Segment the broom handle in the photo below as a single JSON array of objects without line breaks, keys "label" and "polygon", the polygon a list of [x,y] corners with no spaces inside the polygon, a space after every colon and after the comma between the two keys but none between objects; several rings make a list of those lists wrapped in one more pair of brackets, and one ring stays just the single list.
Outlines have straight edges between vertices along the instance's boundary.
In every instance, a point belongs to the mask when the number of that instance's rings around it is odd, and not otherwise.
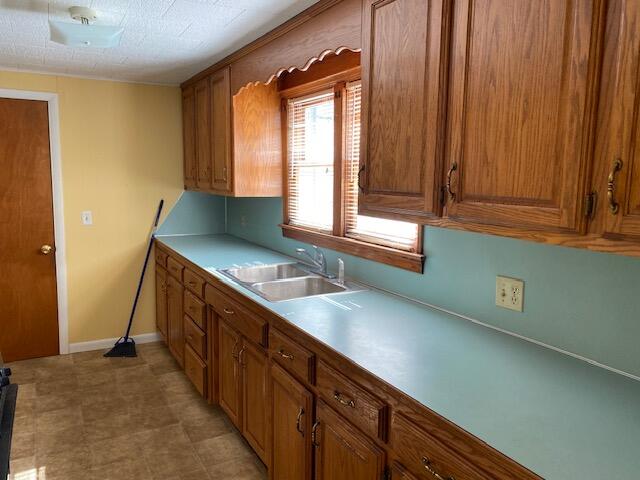
[{"label": "broom handle", "polygon": [[161,198],[157,211],[149,241],[143,266],[135,297],[128,325],[124,339],[128,340],[133,321],[142,286],[144,277],[146,270],[154,239],[161,212],[163,207],[164,200]]}]

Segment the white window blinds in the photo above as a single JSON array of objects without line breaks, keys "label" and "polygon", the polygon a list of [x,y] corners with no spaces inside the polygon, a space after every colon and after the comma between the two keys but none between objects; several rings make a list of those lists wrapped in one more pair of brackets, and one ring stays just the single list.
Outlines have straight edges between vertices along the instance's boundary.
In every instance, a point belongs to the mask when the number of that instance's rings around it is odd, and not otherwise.
[{"label": "white window blinds", "polygon": [[345,233],[347,237],[409,251],[415,251],[418,235],[418,225],[411,223],[358,215],[358,183],[360,144],[361,106],[361,87],[360,82],[354,82],[347,85],[345,121],[345,173],[346,177],[345,188]]},{"label": "white window blinds", "polygon": [[327,232],[331,232],[333,228],[334,140],[334,94],[332,90],[306,97],[288,100],[288,215],[290,224]]}]

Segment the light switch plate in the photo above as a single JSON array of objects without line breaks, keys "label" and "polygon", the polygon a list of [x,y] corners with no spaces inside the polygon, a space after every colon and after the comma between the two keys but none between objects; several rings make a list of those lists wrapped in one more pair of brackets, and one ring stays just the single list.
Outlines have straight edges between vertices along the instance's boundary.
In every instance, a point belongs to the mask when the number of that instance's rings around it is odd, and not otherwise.
[{"label": "light switch plate", "polygon": [[81,214],[82,224],[85,225],[91,225],[93,224],[92,217],[92,211],[83,211]]},{"label": "light switch plate", "polygon": [[501,276],[496,276],[496,305],[500,307],[520,312],[523,312],[524,281],[517,279]]}]

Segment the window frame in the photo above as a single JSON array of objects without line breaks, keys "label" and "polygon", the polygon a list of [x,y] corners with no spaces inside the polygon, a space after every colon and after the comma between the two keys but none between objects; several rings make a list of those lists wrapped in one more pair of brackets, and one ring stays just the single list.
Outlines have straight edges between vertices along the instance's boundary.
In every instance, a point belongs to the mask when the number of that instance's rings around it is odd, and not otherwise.
[{"label": "window frame", "polygon": [[[424,257],[422,253],[423,227],[418,224],[418,236],[413,251],[399,249],[346,236],[344,204],[345,198],[344,183],[346,150],[345,126],[346,122],[346,89],[348,83],[360,80],[360,67],[357,67],[281,91],[281,109],[283,160],[283,221],[280,225],[284,237],[312,244],[419,273],[423,273]],[[333,231],[329,233],[290,224],[289,209],[289,157],[288,146],[289,142],[288,107],[288,100],[318,93],[332,88],[334,92],[334,174],[333,197]]]}]

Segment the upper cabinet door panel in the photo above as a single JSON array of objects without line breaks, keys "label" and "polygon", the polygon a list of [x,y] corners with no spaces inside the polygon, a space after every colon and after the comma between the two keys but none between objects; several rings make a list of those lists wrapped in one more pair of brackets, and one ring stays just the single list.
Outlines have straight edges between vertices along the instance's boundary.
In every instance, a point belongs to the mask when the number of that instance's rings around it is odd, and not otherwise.
[{"label": "upper cabinet door panel", "polygon": [[509,0],[459,0],[454,4],[453,21],[447,167],[448,171],[446,178],[450,193],[447,209],[448,216],[462,221],[557,231],[579,231],[585,226],[580,214],[587,173],[589,132],[593,93],[591,89],[594,64],[592,25],[595,25],[593,0],[543,0],[520,2]]},{"label": "upper cabinet door panel", "polygon": [[184,166],[184,182],[186,188],[192,188],[196,186],[197,174],[196,149],[196,130],[195,123],[196,119],[194,87],[188,87],[183,90],[182,99],[183,129],[183,144]]},{"label": "upper cabinet door panel", "polygon": [[195,89],[196,131],[197,182],[197,187],[203,189],[207,189],[211,187],[211,133],[210,135],[211,122],[210,89],[208,79],[204,79],[196,84]]},{"label": "upper cabinet door panel", "polygon": [[223,192],[229,192],[231,187],[231,109],[229,68],[227,67],[213,74],[210,78],[212,133],[211,139],[212,159],[212,186],[214,190],[219,190]]},{"label": "upper cabinet door panel", "polygon": [[638,80],[640,76],[640,1],[616,1],[608,4],[603,67],[596,148],[596,166],[594,172],[594,185],[600,196],[597,220],[591,229],[612,239],[640,240],[640,84]]},{"label": "upper cabinet door panel", "polygon": [[403,215],[432,216],[438,213],[438,194],[440,163],[438,159],[438,132],[442,125],[438,123],[442,106],[441,97],[443,78],[443,0],[366,0],[364,4],[363,26],[362,78],[361,180],[365,191],[360,197],[360,213],[387,215]]}]

